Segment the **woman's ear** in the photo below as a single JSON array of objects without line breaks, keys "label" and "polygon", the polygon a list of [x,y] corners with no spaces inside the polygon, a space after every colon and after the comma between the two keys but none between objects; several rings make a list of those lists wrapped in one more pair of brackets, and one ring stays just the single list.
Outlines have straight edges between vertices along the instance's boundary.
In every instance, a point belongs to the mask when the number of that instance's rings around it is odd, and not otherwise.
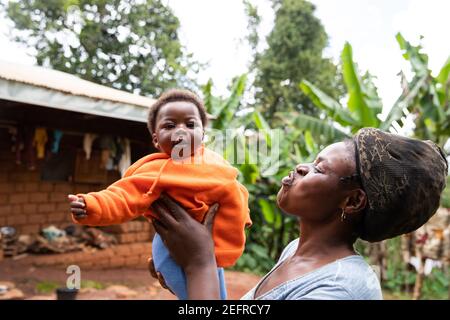
[{"label": "woman's ear", "polygon": [[154,145],[157,149],[159,149],[159,145],[156,133],[153,133],[152,136],[152,141]]},{"label": "woman's ear", "polygon": [[364,190],[363,190],[359,188],[358,189],[352,190],[350,195],[348,196],[347,201],[345,207],[345,212],[346,214],[352,216],[350,215],[356,214],[360,212],[366,207],[367,203],[367,196]]}]

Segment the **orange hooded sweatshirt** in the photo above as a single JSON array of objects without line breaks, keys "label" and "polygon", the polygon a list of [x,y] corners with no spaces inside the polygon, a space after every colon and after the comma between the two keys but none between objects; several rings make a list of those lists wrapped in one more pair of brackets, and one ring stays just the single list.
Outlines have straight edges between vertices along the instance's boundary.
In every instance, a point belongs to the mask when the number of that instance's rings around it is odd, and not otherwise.
[{"label": "orange hooded sweatshirt", "polygon": [[243,252],[245,244],[245,228],[251,225],[248,204],[248,192],[244,186],[237,181],[238,170],[233,167],[218,154],[202,146],[197,152],[198,156],[182,163],[171,159],[166,153],[156,153],[145,156],[133,164],[126,172],[122,178],[111,185],[105,190],[77,195],[85,199],[88,217],[79,221],[74,219],[75,223],[93,226],[102,226],[122,223],[142,215],[148,218],[157,216],[151,212],[150,206],[160,195],[164,191],[184,207],[193,218],[201,222],[210,206],[218,202],[220,206],[213,225],[213,234],[217,264],[220,268],[234,265]]}]

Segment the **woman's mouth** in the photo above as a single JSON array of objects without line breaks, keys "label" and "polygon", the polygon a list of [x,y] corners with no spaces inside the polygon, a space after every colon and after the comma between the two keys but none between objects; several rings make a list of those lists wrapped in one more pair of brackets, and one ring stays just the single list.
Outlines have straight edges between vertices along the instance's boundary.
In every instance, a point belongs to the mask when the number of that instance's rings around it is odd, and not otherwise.
[{"label": "woman's mouth", "polygon": [[283,186],[291,186],[293,183],[295,179],[295,176],[293,171],[291,171],[288,176],[284,177],[281,181]]}]

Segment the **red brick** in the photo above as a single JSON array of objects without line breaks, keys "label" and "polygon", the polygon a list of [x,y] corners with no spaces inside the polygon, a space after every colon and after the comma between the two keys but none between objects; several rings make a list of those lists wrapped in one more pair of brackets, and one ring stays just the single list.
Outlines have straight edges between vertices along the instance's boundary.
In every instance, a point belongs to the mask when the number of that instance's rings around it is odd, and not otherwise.
[{"label": "red brick", "polygon": [[0,193],[8,193],[13,192],[14,189],[12,184],[6,183],[2,183],[4,182],[0,183]]},{"label": "red brick", "polygon": [[140,254],[144,253],[145,249],[141,244],[142,243],[134,243],[129,246],[129,250],[134,254]]},{"label": "red brick", "polygon": [[6,217],[0,216],[0,227],[3,226],[7,225],[6,224]]},{"label": "red brick", "polygon": [[30,200],[29,199],[28,193],[12,193],[14,194],[10,194],[10,196],[9,203],[13,204],[26,203]]},{"label": "red brick", "polygon": [[125,258],[125,265],[128,266],[135,266],[139,264],[140,260],[139,256],[132,256]]},{"label": "red brick", "polygon": [[35,192],[30,194],[30,202],[33,203],[41,203],[48,202],[48,194],[43,192]]},{"label": "red brick", "polygon": [[25,190],[25,183],[16,183],[15,186],[15,192],[24,192]]},{"label": "red brick", "polygon": [[24,225],[21,229],[21,233],[26,234],[37,234],[40,230],[39,225],[37,224],[31,224],[33,225],[28,224],[26,225]]},{"label": "red brick", "polygon": [[39,188],[39,184],[35,182],[26,182],[25,185],[25,191],[30,192],[37,191],[41,190]]},{"label": "red brick", "polygon": [[76,184],[73,190],[74,193],[86,193],[94,191],[98,191],[99,190],[104,189],[97,186],[94,186],[90,184]]},{"label": "red brick", "polygon": [[120,234],[117,236],[118,240],[118,242],[123,244],[132,242],[136,240],[135,236],[132,234],[129,233],[125,234]]},{"label": "red brick", "polygon": [[55,211],[55,205],[51,203],[47,203],[45,204],[39,204],[38,207],[38,212],[41,213],[45,213]]},{"label": "red brick", "polygon": [[23,224],[26,224],[27,218],[25,215],[13,215],[7,217],[7,224],[10,225],[15,226]]},{"label": "red brick", "polygon": [[62,213],[61,217],[62,217],[61,223],[68,223],[73,224],[73,222],[71,214],[66,213]]},{"label": "red brick", "polygon": [[36,181],[36,182],[40,180],[40,173],[36,171],[31,171],[33,172],[27,171],[29,172],[19,172],[11,173],[9,176],[10,181],[15,182],[13,183],[24,182],[31,182]]},{"label": "red brick", "polygon": [[144,222],[140,221],[135,221],[135,230],[136,232],[140,232],[143,231],[144,226]]},{"label": "red brick", "polygon": [[111,249],[103,249],[105,250],[100,250],[96,252],[95,253],[95,259],[97,260],[106,259],[112,256],[114,256],[114,251],[113,253]]},{"label": "red brick", "polygon": [[147,232],[142,232],[137,234],[137,241],[144,242],[150,240],[151,238],[150,234]]},{"label": "red brick", "polygon": [[68,183],[55,183],[53,187],[55,191],[62,192],[68,194],[68,193],[72,193],[74,189],[72,184]]},{"label": "red brick", "polygon": [[127,245],[117,245],[112,248],[116,255],[121,256],[128,255],[126,254],[130,253],[130,247]]},{"label": "red brick", "polygon": [[46,192],[50,192],[54,190],[54,188],[53,183],[49,182],[42,182],[40,183],[39,184],[39,191]]},{"label": "red brick", "polygon": [[61,222],[65,220],[68,213],[62,213],[56,212],[58,213],[51,213],[47,215],[48,217],[48,222],[50,223]]},{"label": "red brick", "polygon": [[0,205],[0,215],[7,215],[11,214],[12,210],[12,206],[10,205]]},{"label": "red brick", "polygon": [[0,194],[0,204],[4,204],[8,203],[9,198],[8,194]]},{"label": "red brick", "polygon": [[116,234],[121,234],[128,233],[129,231],[129,223],[122,223],[124,224],[110,225],[112,226],[102,227],[101,229],[106,232]]},{"label": "red brick", "polygon": [[115,257],[114,257],[109,260],[110,266],[111,267],[123,267],[125,264],[125,258],[121,256],[117,256]]},{"label": "red brick", "polygon": [[61,203],[65,201],[67,202],[67,198],[68,194],[63,192],[51,192],[50,195],[50,201],[52,202]]},{"label": "red brick", "polygon": [[56,204],[55,209],[56,212],[69,212],[70,210],[69,203],[67,202],[63,202],[65,203],[60,203]]},{"label": "red brick", "polygon": [[27,215],[28,218],[27,219],[28,223],[46,223],[47,221],[47,216],[44,214],[30,214],[32,215]]},{"label": "red brick", "polygon": [[36,170],[37,171],[29,171],[24,173],[20,175],[18,181],[21,182],[36,182],[40,181],[40,172]]},{"label": "red brick", "polygon": [[17,204],[13,205],[12,204],[12,209],[11,213],[15,215],[22,214],[23,212],[23,205]]},{"label": "red brick", "polygon": [[28,214],[36,214],[38,212],[37,209],[37,205],[35,204],[31,204],[27,203],[22,205],[22,209],[23,213]]}]

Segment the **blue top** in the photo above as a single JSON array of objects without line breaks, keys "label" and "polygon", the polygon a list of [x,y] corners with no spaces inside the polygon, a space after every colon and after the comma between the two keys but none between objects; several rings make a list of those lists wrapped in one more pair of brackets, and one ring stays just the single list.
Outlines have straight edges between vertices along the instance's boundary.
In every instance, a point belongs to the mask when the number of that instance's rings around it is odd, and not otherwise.
[{"label": "blue top", "polygon": [[[325,265],[317,269],[283,283],[258,297],[257,300],[382,300],[383,298],[379,280],[375,272],[365,261],[360,255],[352,255]],[[296,239],[289,244],[284,250],[278,262],[267,275],[263,277],[257,285],[240,299],[246,300],[255,299],[255,292],[259,285],[287,258],[295,253],[300,239]]]}]

